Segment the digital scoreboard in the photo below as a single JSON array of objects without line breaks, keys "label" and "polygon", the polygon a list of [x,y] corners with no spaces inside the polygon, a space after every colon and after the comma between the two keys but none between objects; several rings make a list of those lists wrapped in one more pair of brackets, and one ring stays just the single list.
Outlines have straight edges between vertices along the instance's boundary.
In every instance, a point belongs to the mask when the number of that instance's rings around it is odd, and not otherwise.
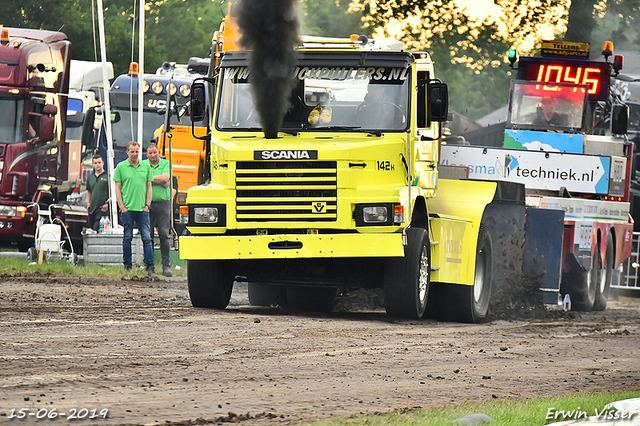
[{"label": "digital scoreboard", "polygon": [[546,83],[563,83],[584,85],[588,86],[588,95],[590,101],[601,101],[607,99],[610,82],[610,65],[605,62],[600,62],[584,60],[552,57],[521,57],[519,61],[519,66],[518,79],[522,80],[543,82]]}]

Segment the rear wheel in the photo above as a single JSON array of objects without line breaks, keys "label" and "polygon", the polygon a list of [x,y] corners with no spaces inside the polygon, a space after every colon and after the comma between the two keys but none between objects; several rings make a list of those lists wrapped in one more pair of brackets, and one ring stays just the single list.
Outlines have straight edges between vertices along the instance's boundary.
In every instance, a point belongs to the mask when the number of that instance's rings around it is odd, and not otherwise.
[{"label": "rear wheel", "polygon": [[571,301],[572,310],[588,312],[593,310],[596,298],[597,288],[599,284],[598,277],[598,270],[600,270],[599,254],[599,243],[596,248],[594,256],[592,260],[592,266],[588,271],[584,271],[581,267],[576,264],[570,271],[562,276],[561,289],[561,294],[569,294]]},{"label": "rear wheel", "polygon": [[198,307],[218,309],[225,309],[230,301],[235,275],[233,269],[233,263],[228,261],[196,260],[189,260],[187,267],[188,288],[191,301],[194,307]]},{"label": "rear wheel", "polygon": [[291,308],[303,311],[318,312],[332,312],[335,302],[336,288],[330,287],[314,287],[288,286],[286,289],[286,296],[287,306]]},{"label": "rear wheel", "polygon": [[606,309],[607,301],[608,300],[613,273],[614,253],[613,239],[611,234],[609,234],[606,249],[604,265],[604,268],[601,267],[601,262],[600,251],[598,250],[597,262],[595,262],[594,269],[595,271],[597,269],[596,277],[597,283],[596,294],[594,302],[593,310],[598,311],[602,311]]},{"label": "rear wheel", "polygon": [[476,254],[476,261],[473,286],[458,286],[457,291],[459,294],[459,303],[455,320],[460,322],[473,323],[480,323],[486,318],[488,311],[492,288],[492,266],[493,258],[492,243],[489,232],[485,226],[481,226],[479,233]]},{"label": "rear wheel", "polygon": [[253,283],[248,283],[248,293],[249,303],[254,306],[274,306],[272,305],[286,306],[286,288],[282,286],[269,285]]},{"label": "rear wheel", "polygon": [[429,237],[426,229],[417,227],[408,229],[407,234],[408,242],[404,257],[387,259],[384,269],[384,283],[385,309],[388,314],[395,317],[418,319],[422,317],[425,311],[429,290],[431,266],[430,262],[431,258]]}]

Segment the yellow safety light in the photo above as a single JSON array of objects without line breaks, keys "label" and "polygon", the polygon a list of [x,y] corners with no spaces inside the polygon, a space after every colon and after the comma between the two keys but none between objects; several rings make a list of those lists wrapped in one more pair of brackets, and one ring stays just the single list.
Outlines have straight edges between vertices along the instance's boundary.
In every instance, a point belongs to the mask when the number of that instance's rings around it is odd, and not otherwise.
[{"label": "yellow safety light", "polygon": [[608,57],[612,55],[614,47],[612,42],[610,41],[605,41],[603,45],[602,54],[603,56]]},{"label": "yellow safety light", "polygon": [[3,28],[0,33],[0,41],[3,43],[8,43],[10,38],[9,35],[9,31],[7,28]]},{"label": "yellow safety light", "polygon": [[136,62],[131,62],[130,64],[129,71],[129,75],[138,75],[139,73],[139,64]]}]

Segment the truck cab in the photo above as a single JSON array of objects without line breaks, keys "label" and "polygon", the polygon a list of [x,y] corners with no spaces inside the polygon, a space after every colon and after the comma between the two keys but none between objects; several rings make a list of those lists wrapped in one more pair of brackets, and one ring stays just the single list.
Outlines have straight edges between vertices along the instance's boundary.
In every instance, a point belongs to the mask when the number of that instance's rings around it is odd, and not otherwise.
[{"label": "truck cab", "polygon": [[[69,90],[69,73],[71,44],[61,32],[2,27],[0,31],[0,148],[0,235],[3,242],[15,243],[21,251],[26,251],[33,243],[38,207],[46,207],[55,202],[66,199],[66,195],[80,184],[80,146],[68,143],[66,136],[67,94]],[[82,227],[82,215],[76,215],[69,220],[71,228]]]}]

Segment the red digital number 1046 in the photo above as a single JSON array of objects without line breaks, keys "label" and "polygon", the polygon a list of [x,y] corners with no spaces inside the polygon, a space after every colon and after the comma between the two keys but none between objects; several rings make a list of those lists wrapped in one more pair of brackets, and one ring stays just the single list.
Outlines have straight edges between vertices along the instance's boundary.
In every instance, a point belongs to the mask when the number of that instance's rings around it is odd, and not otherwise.
[{"label": "red digital number 1046", "polygon": [[536,81],[543,82],[568,83],[585,85],[589,86],[588,94],[597,94],[602,71],[600,68],[586,67],[575,67],[559,65],[540,65]]}]

